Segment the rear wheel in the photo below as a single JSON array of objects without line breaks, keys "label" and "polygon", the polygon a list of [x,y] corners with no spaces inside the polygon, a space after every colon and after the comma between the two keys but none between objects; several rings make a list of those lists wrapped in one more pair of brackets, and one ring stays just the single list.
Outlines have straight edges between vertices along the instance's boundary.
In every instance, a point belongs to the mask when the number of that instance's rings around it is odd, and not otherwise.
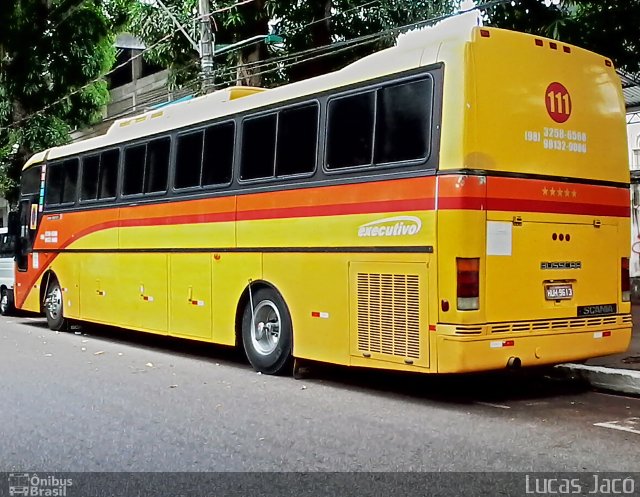
[{"label": "rear wheel", "polygon": [[261,288],[252,295],[244,310],[242,322],[242,333],[244,349],[248,359],[255,370],[267,374],[285,374],[291,370],[292,360],[292,347],[293,339],[291,319],[288,309],[283,299],[278,292],[267,288]]},{"label": "rear wheel", "polygon": [[57,280],[52,276],[44,302],[44,309],[48,325],[51,330],[58,331],[64,327],[66,323],[63,313],[63,297],[62,290]]},{"label": "rear wheel", "polygon": [[10,290],[5,288],[1,288],[0,291],[0,314],[4,316],[10,315],[14,310],[14,305],[12,296]]}]

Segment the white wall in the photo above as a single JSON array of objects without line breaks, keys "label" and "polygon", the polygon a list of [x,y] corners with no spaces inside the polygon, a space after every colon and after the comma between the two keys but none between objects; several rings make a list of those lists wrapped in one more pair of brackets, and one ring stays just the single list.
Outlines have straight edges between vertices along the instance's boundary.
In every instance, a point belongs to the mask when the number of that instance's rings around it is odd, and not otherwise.
[{"label": "white wall", "polygon": [[639,152],[635,154],[640,154],[640,112],[634,116],[628,116],[631,123],[627,125],[627,133],[629,149],[629,163],[632,170],[640,170],[640,155],[638,155],[634,156],[634,150]]}]

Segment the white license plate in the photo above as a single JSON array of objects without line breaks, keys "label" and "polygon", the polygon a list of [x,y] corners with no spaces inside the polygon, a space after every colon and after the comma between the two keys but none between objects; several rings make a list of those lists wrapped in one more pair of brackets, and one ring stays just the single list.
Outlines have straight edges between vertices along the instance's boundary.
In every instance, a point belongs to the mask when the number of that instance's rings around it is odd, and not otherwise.
[{"label": "white license plate", "polygon": [[545,286],[545,296],[546,300],[567,300],[573,298],[573,290],[572,285],[568,284],[563,285],[549,285]]}]

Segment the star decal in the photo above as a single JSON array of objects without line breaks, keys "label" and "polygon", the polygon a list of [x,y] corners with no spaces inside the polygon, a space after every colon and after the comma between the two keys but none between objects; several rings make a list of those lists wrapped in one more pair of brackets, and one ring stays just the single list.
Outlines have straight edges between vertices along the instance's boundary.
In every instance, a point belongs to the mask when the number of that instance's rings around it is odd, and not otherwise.
[{"label": "star decal", "polygon": [[543,192],[543,196],[547,196],[548,194],[548,189],[545,187],[543,187],[542,192]]}]

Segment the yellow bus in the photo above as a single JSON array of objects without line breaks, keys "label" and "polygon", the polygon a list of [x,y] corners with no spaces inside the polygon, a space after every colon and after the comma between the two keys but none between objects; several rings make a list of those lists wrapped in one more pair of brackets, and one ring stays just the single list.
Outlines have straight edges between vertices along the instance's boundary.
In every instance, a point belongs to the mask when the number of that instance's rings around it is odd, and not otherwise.
[{"label": "yellow bus", "polygon": [[330,74],[273,89],[231,88],[116,122],[104,136],[35,154],[23,169],[15,297],[18,308],[45,312],[50,328],[60,330],[68,320],[102,323],[134,330],[242,347],[255,370],[271,374],[287,372],[294,359],[425,373],[458,373],[575,361],[625,351],[631,336],[628,272],[630,232],[629,184],[623,99],[620,84],[610,59],[560,42],[505,30],[476,27],[459,36],[416,36]]}]

